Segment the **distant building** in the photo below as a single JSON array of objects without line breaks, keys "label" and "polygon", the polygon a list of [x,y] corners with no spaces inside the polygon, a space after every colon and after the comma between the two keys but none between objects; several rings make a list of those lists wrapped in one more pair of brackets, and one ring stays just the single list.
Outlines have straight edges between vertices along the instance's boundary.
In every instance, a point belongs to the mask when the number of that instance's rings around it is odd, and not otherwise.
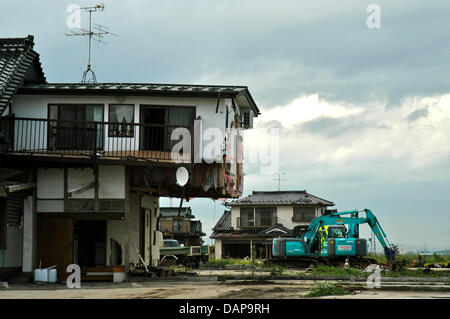
[{"label": "distant building", "polygon": [[334,206],[333,202],[318,197],[303,191],[253,191],[252,195],[227,203],[231,210],[225,211],[214,227],[210,238],[215,239],[215,249],[216,259],[227,258],[243,258],[252,255],[250,247],[254,247],[255,258],[268,258],[271,253],[271,243],[273,238],[280,237],[291,237],[293,228],[299,225],[308,225],[315,218],[323,214],[329,206]]},{"label": "distant building", "polygon": [[202,225],[200,221],[192,220],[195,218],[190,207],[182,207],[181,210],[177,207],[161,207],[160,210],[159,229],[163,234],[164,239],[176,239],[180,244],[184,244],[185,246],[202,245],[203,242],[202,237],[207,235],[202,232]]}]

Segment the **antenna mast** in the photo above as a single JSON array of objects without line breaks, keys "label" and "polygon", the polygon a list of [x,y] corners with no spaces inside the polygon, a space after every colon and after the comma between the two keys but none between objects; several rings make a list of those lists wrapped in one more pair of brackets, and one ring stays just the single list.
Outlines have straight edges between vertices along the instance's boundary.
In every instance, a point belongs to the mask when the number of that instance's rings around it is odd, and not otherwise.
[{"label": "antenna mast", "polygon": [[278,181],[278,190],[280,193],[281,189],[281,181],[286,181],[286,179],[282,179],[281,176],[286,174],[284,173],[278,173],[277,176],[278,174],[278,178],[274,179],[274,180]]},{"label": "antenna mast", "polygon": [[[114,36],[119,36],[104,29],[107,29],[107,27],[98,24],[92,23],[92,13],[99,11],[104,11],[105,6],[101,2],[95,6],[89,7],[80,7],[79,10],[83,10],[89,13],[89,30],[81,29],[80,33],[72,31],[65,35],[70,36],[88,36],[89,43],[88,48],[89,46],[88,61],[87,68],[84,72],[82,78],[81,83],[87,83],[91,82],[93,83],[97,83],[96,76],[94,72],[91,68],[91,40],[106,44],[106,42],[102,41],[103,35],[110,34]],[[88,81],[87,78],[88,73],[91,73],[92,78]],[[92,28],[95,29],[96,33],[92,31]]]}]

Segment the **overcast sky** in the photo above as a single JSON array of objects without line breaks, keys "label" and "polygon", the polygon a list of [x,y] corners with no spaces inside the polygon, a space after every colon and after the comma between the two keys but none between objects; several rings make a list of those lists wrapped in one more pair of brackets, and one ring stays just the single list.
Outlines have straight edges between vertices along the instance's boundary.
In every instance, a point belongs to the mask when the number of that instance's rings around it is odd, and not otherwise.
[{"label": "overcast sky", "polygon": [[[450,1],[283,1],[210,1],[206,0],[116,1],[105,1],[105,12],[93,14],[94,22],[105,25],[120,36],[106,38],[107,45],[93,43],[93,66],[99,82],[145,82],[247,85],[262,113],[255,123],[257,128],[280,127],[280,172],[286,173],[281,189],[290,190],[304,189],[313,194],[335,202],[337,209],[370,208],[379,218],[391,241],[405,247],[450,248]],[[98,3],[94,1],[0,1],[0,37],[22,37],[32,33],[35,37],[35,50],[39,53],[48,82],[79,82],[87,61],[87,42],[85,38],[66,37],[67,6],[73,2],[82,6]],[[245,196],[253,190],[277,190],[276,175],[261,175],[258,165],[246,165]],[[196,216],[202,220],[204,231],[208,233],[223,211],[222,206],[207,199],[190,201]],[[366,8],[373,3],[380,5],[380,28],[367,28],[366,21],[369,15]]]}]

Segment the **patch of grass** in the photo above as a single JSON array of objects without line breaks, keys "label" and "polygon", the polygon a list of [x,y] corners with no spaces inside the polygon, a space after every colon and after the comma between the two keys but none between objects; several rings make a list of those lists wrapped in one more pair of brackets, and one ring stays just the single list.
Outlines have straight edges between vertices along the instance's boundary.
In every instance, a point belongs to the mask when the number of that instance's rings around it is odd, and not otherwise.
[{"label": "patch of grass", "polygon": [[390,271],[384,272],[383,271],[382,276],[389,277],[447,277],[450,275],[448,271],[442,272],[423,269],[409,270],[404,269],[406,270],[394,271]]},{"label": "patch of grass", "polygon": [[[450,255],[437,254],[435,253],[432,255],[421,255],[422,259],[425,264],[442,263],[449,263],[450,261]],[[405,262],[407,266],[411,266],[412,261],[414,260],[418,260],[420,255],[416,254],[412,255],[401,254],[396,256],[396,261]],[[386,259],[384,255],[382,254],[370,254],[366,257],[375,259],[378,263],[386,263]]]},{"label": "patch of grass", "polygon": [[273,265],[275,266],[272,266],[270,273],[271,276],[279,276],[284,274],[285,270],[285,268],[281,266],[277,265]]},{"label": "patch of grass", "polygon": [[348,267],[350,268],[338,267],[322,265],[319,265],[319,266],[312,268],[312,274],[317,275],[339,276],[368,276],[368,273],[365,273],[361,270],[356,268]]},{"label": "patch of grass", "polygon": [[216,267],[220,269],[224,269],[225,267],[225,265],[229,264],[229,261],[226,259],[219,259],[217,260],[210,260],[203,265],[205,266],[209,266]]},{"label": "patch of grass", "polygon": [[217,267],[222,269],[225,268],[225,265],[248,265],[253,267],[254,268],[262,268],[264,265],[264,260],[254,259],[255,260],[247,259],[242,259],[224,258],[226,259],[222,259],[214,260],[216,259],[211,259],[203,265],[208,266],[210,266]]},{"label": "patch of grass", "polygon": [[338,283],[332,282],[315,282],[315,287],[314,287],[303,297],[318,297],[323,296],[344,295],[351,294],[351,291],[350,291]]}]

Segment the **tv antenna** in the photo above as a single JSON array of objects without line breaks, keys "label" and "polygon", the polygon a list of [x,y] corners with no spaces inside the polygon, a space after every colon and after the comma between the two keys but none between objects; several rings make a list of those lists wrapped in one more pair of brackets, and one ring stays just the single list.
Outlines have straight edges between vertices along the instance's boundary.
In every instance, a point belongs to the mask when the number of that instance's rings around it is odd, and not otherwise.
[{"label": "tv antenna", "polygon": [[[82,78],[81,83],[97,83],[96,76],[94,72],[91,67],[91,41],[93,40],[102,43],[107,44],[102,40],[105,35],[109,35],[118,36],[118,35],[111,32],[107,31],[107,27],[92,22],[92,16],[91,18],[93,12],[104,11],[105,7],[103,3],[101,2],[95,6],[87,7],[81,7],[77,10],[83,10],[89,13],[89,28],[88,30],[80,28],[79,32],[72,31],[66,34],[68,36],[88,36],[89,44],[89,48],[87,69],[84,72]],[[90,72],[92,78],[87,81],[87,77]],[[94,29],[94,31],[91,30]]]},{"label": "tv antenna", "polygon": [[281,181],[286,181],[286,179],[284,179],[280,176],[285,175],[285,173],[278,173],[275,175],[278,175],[278,178],[274,179],[274,180],[278,181],[278,190],[280,193],[281,189]]}]

